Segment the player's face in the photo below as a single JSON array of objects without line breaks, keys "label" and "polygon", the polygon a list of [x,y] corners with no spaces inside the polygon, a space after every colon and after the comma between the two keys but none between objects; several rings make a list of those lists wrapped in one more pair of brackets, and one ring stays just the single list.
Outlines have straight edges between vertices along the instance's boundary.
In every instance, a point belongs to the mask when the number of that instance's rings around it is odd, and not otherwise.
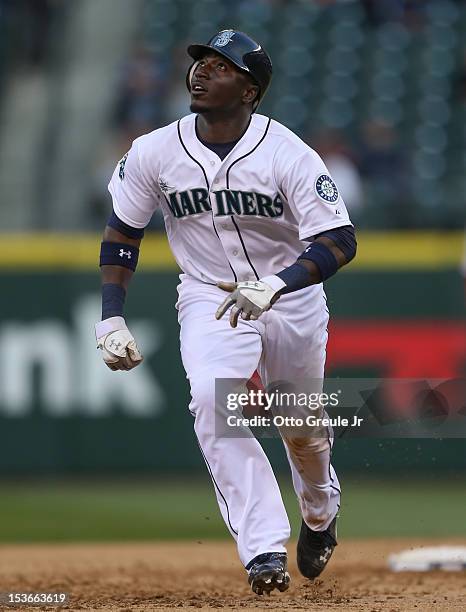
[{"label": "player's face", "polygon": [[253,101],[257,93],[257,86],[253,85],[248,76],[236,68],[233,63],[216,53],[212,53],[204,56],[198,63],[191,80],[191,111],[197,113],[205,113],[216,110],[233,111],[238,108]]}]

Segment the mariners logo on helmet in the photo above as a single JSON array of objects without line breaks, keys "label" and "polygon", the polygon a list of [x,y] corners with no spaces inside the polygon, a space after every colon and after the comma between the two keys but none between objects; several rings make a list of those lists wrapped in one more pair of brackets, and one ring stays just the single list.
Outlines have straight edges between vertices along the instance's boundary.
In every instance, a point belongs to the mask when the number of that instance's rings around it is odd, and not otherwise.
[{"label": "mariners logo on helmet", "polygon": [[336,203],[339,197],[339,193],[337,188],[334,182],[329,176],[325,174],[321,174],[316,180],[315,184],[315,188],[318,196],[323,200],[328,203],[332,204]]},{"label": "mariners logo on helmet", "polygon": [[217,38],[213,44],[213,46],[220,47],[226,46],[232,39],[235,34],[236,33],[232,30],[225,30],[219,34]]}]

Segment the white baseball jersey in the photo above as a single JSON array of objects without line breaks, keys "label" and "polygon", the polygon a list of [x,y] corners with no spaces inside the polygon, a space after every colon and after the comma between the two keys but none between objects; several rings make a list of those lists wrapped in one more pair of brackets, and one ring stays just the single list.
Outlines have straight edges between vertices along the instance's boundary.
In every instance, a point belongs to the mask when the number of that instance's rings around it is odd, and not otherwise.
[{"label": "white baseball jersey", "polygon": [[306,246],[305,240],[325,230],[350,224],[346,207],[325,165],[317,153],[283,125],[262,115],[254,114],[244,135],[223,161],[197,139],[195,123],[197,118],[194,114],[136,139],[130,151],[117,166],[109,185],[115,212],[122,221],[135,228],[145,228],[158,205],[162,207],[169,242],[176,261],[184,273],[204,282],[255,280],[278,272],[294,263]]}]

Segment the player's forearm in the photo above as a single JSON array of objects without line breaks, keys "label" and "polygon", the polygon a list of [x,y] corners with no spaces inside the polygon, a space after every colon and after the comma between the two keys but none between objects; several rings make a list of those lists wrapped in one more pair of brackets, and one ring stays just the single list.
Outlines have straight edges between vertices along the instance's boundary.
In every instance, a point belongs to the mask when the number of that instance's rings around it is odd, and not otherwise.
[{"label": "player's forearm", "polygon": [[107,225],[104,231],[101,249],[101,256],[100,261],[101,267],[102,289],[102,320],[114,317],[123,317],[126,293],[137,263],[139,248],[142,238],[132,238]]},{"label": "player's forearm", "polygon": [[[301,258],[298,258],[297,263],[306,269],[308,273],[308,286],[322,282],[322,277],[321,272],[318,266],[315,262]],[[320,242],[326,246],[335,258],[337,262],[338,269],[347,264],[348,262],[343,252],[334,244],[332,240],[324,237],[316,239],[316,242]]]},{"label": "player's forearm", "polygon": [[280,294],[290,293],[304,288],[311,285],[320,283],[331,277],[343,266],[353,259],[356,253],[357,245],[354,230],[351,226],[346,226],[317,235],[311,244],[298,259],[296,263],[276,275],[285,285],[280,289]]},{"label": "player's forearm", "polygon": [[[111,283],[121,285],[126,290],[128,289],[129,283],[134,273],[132,269],[119,265],[101,265],[101,272],[102,284]],[[109,226],[106,226],[103,235],[102,241],[126,245],[133,247],[139,248],[142,239],[137,239],[131,238]]]}]

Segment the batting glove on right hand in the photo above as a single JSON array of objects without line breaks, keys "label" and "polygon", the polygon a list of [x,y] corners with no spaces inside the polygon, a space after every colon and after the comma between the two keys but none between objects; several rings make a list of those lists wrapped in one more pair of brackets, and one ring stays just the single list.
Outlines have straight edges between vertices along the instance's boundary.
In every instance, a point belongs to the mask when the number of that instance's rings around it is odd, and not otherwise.
[{"label": "batting glove on right hand", "polygon": [[132,335],[129,331],[123,317],[112,317],[95,324],[97,343],[97,347],[102,350],[103,359],[107,366],[112,370],[131,370],[142,362],[143,358]]},{"label": "batting glove on right hand", "polygon": [[227,282],[222,281],[217,283],[218,287],[230,293],[216,311],[216,320],[220,319],[231,306],[230,317],[230,324],[233,328],[237,327],[238,319],[240,315],[243,320],[257,320],[264,312],[268,311],[280,296],[278,291],[286,285],[279,277],[274,276],[270,276],[256,281],[245,281],[237,283]]}]

